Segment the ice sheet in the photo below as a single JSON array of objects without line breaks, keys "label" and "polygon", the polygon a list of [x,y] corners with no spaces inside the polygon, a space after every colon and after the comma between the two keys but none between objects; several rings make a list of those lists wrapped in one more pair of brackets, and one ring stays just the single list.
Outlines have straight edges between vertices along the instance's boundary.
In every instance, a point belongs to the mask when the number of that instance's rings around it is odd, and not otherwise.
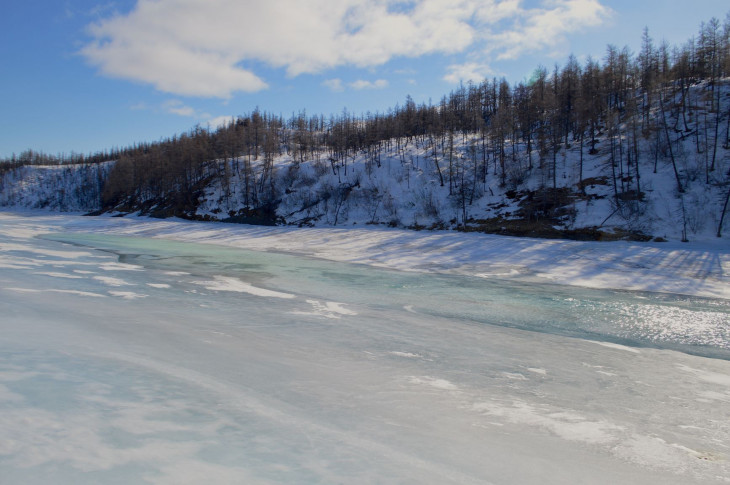
[{"label": "ice sheet", "polygon": [[[139,227],[96,219],[42,219],[47,230],[94,230],[127,233],[137,239],[121,239],[102,234],[83,239],[88,248],[71,248],[55,241],[33,238],[41,221],[0,215],[0,242],[18,244],[0,255],[35,263],[2,270],[0,288],[0,476],[10,483],[195,483],[203,477],[210,483],[652,483],[683,484],[728,483],[730,472],[730,361],[671,350],[668,343],[693,330],[688,322],[699,315],[699,336],[720,351],[728,339],[719,320],[727,313],[727,301],[560,288],[451,276],[408,274],[271,253],[257,253],[144,238],[168,227],[177,237],[188,224],[143,221]],[[640,342],[656,335],[652,318],[669,314],[678,322],[653,345],[631,345],[632,339],[612,338],[610,324]],[[225,281],[285,296],[200,284]],[[57,264],[80,279],[59,278]],[[275,230],[265,230],[262,240],[276,241]],[[66,250],[43,261],[39,254]],[[616,310],[620,308],[637,309],[627,316]],[[590,331],[593,338],[575,336]]]}]

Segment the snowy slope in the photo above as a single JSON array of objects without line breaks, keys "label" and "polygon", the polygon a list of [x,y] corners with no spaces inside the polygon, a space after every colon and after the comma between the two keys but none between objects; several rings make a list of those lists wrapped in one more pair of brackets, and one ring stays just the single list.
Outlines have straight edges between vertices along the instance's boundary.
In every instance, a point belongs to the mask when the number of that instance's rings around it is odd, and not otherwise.
[{"label": "snowy slope", "polygon": [[[360,154],[347,162],[347,170],[341,162],[333,170],[329,163],[295,163],[285,154],[277,160],[282,197],[277,213],[288,224],[318,226],[349,226],[375,223],[395,227],[456,228],[462,226],[466,214],[467,225],[478,226],[478,221],[502,218],[507,220],[520,218],[520,202],[527,200],[527,191],[535,191],[545,186],[546,171],[536,167],[522,183],[503,187],[491,167],[485,184],[478,184],[474,199],[463,208],[458,193],[449,195],[448,183],[442,187],[429,148],[417,144],[406,151],[404,164],[400,154],[385,149],[381,156],[381,167],[374,166],[366,154]],[[682,197],[678,194],[671,164],[662,160],[653,174],[653,162],[646,157],[641,168],[645,173],[642,190],[646,198],[635,213],[628,208],[620,209],[613,203],[610,167],[604,149],[594,156],[586,156],[582,179],[599,182],[586,186],[586,196],[572,198],[567,214],[556,228],[573,230],[598,226],[606,230],[628,230],[672,240],[680,240],[686,223],[687,239],[707,239],[715,236],[724,200],[720,179],[709,185],[700,180],[697,166],[704,162],[692,154],[684,160],[685,185]],[[233,175],[228,195],[219,184],[209,186],[198,208],[197,215],[221,220],[244,205],[235,188],[242,186],[240,177]],[[576,192],[579,182],[577,149],[563,149],[559,155],[558,170],[559,187],[567,187]],[[715,172],[718,178],[730,167],[729,151],[720,149],[721,168]],[[474,137],[469,136],[456,147],[456,157],[463,160]]]},{"label": "snowy slope", "polygon": [[25,166],[14,169],[0,176],[0,206],[33,209],[46,209],[64,212],[73,212],[97,210],[101,203],[101,189],[112,164],[108,162],[100,164],[90,164],[43,166]]},{"label": "snowy slope", "polygon": [[[380,144],[379,150],[346,155],[336,160],[325,152],[316,159],[299,160],[285,145],[273,162],[274,170],[265,171],[263,158],[210,161],[206,166],[208,183],[194,210],[174,211],[176,215],[194,219],[254,222],[247,208],[257,208],[244,194],[245,178],[262,193],[267,192],[279,224],[316,227],[377,225],[422,229],[455,229],[503,234],[584,239],[636,238],[697,241],[715,239],[730,183],[730,148],[723,139],[730,100],[730,84],[726,84],[719,115],[713,113],[706,98],[707,85],[694,85],[690,96],[694,103],[689,116],[680,120],[679,110],[669,109],[666,133],[658,128],[660,113],[652,113],[655,128],[637,136],[638,174],[635,162],[629,160],[629,120],[623,121],[621,135],[610,139],[604,126],[593,154],[572,139],[569,147],[562,145],[553,162],[552,154],[527,153],[524,142],[506,146],[507,168],[503,171],[495,155],[495,139],[482,140],[478,134],[455,133],[452,139],[427,136]],[[7,173],[1,183],[0,206],[90,211],[99,208],[100,179],[108,171],[107,164],[97,170],[92,166],[26,167]],[[132,208],[124,207],[123,212],[154,213],[155,203],[164,206],[166,201],[136,201]],[[716,115],[723,125],[716,136],[710,128]],[[724,241],[730,237],[730,220],[725,221]],[[252,169],[246,174],[241,168],[248,163]],[[715,170],[708,169],[714,157]],[[642,198],[635,197],[637,185]]]}]

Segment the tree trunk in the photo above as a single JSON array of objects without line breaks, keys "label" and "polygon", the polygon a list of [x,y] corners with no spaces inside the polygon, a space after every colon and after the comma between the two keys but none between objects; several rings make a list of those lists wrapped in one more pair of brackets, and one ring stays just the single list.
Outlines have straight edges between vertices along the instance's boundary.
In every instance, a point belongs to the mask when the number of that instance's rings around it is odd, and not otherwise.
[{"label": "tree trunk", "polygon": [[585,189],[585,185],[583,181],[583,177],[584,155],[584,136],[582,132],[580,135],[580,148],[579,171],[579,185],[581,193],[585,195],[586,193]]},{"label": "tree trunk", "polygon": [[729,104],[727,119],[726,134],[726,138],[724,146],[726,149],[730,148],[730,106]]},{"label": "tree trunk", "polygon": [[714,135],[713,150],[712,159],[709,171],[712,172],[715,170],[715,165],[716,161],[718,138],[719,134],[720,114],[720,89],[717,89],[717,104],[715,124],[714,131]]},{"label": "tree trunk", "polygon": [[443,176],[438,163],[437,150],[437,145],[434,141],[432,136],[431,138],[431,142],[433,150],[433,155],[434,163],[438,173],[440,182],[440,186],[443,187],[444,183]]},{"label": "tree trunk", "polygon": [[665,135],[666,136],[672,164],[678,188],[679,193],[683,193],[684,191],[678,171],[675,158],[673,152],[672,144],[671,140],[667,126],[666,117],[664,106],[663,98],[661,90],[659,94],[660,105],[662,116]]},{"label": "tree trunk", "polygon": [[453,163],[453,154],[454,144],[453,135],[453,131],[449,131],[449,170],[448,168],[449,173],[449,195],[453,195],[454,182]]},{"label": "tree trunk", "polygon": [[634,161],[635,165],[636,181],[637,199],[641,199],[640,173],[639,162],[639,150],[636,133],[636,125],[635,120],[633,124],[633,129]]},{"label": "tree trunk", "polygon": [[730,202],[730,189],[728,189],[728,190],[721,215],[720,221],[718,226],[717,235],[718,238],[722,237],[722,228],[723,222],[727,211],[728,205],[729,200]]},{"label": "tree trunk", "polygon": [[623,152],[624,152],[622,136],[621,131],[621,115],[619,111],[617,124],[619,156],[618,159],[619,179],[621,184],[621,191],[623,194],[626,190],[624,183],[624,179],[623,160],[624,157]]},{"label": "tree trunk", "polygon": [[[611,163],[612,176],[614,192],[614,198],[617,204],[619,203],[618,193],[618,189],[616,177],[615,149],[615,145],[613,125],[609,130],[609,136],[611,141],[611,145],[610,149],[611,157],[610,161]],[[610,122],[613,123],[613,121]]]}]

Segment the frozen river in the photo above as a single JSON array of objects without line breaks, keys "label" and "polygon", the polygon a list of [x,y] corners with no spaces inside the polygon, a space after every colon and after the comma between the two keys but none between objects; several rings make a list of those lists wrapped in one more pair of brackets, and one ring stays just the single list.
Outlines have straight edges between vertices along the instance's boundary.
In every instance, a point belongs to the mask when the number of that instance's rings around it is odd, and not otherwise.
[{"label": "frozen river", "polygon": [[0,484],[179,483],[536,483],[730,483],[730,300],[686,295],[584,288],[505,278],[401,271],[293,255],[147,237],[73,230],[44,218],[0,217]]}]

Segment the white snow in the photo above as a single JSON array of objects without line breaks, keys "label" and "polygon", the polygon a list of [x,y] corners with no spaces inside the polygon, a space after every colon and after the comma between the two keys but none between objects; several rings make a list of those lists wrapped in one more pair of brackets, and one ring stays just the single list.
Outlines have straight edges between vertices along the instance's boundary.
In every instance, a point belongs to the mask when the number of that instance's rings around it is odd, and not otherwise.
[{"label": "white snow", "polygon": [[171,287],[171,285],[164,283],[147,283],[147,286],[160,289],[166,289]]},{"label": "white snow", "polygon": [[134,300],[148,297],[148,295],[125,291],[117,291],[113,290],[108,293],[113,296],[120,297],[127,300]]},{"label": "white snow", "polygon": [[428,386],[436,389],[448,391],[457,391],[458,387],[454,384],[445,379],[431,377],[429,376],[424,376],[422,377],[410,377],[409,381],[411,384]]},{"label": "white snow", "polygon": [[93,276],[92,278],[101,282],[109,286],[117,287],[124,286],[128,286],[133,285],[119,278],[112,277],[106,276]]},{"label": "white snow", "polygon": [[605,347],[632,353],[641,353],[638,349],[610,342],[606,342],[588,341],[600,345]]},{"label": "white snow", "polygon": [[114,262],[108,262],[99,265],[99,269],[106,271],[141,271],[144,269],[137,265],[126,264],[122,263]]},{"label": "white snow", "polygon": [[90,292],[71,290],[50,288],[52,289],[21,288],[5,287],[2,289],[14,292],[25,293],[42,293],[47,292],[67,294],[74,295],[96,297],[105,297],[105,295]]},{"label": "white snow", "polygon": [[235,278],[217,275],[215,275],[213,280],[209,281],[194,281],[193,283],[214,291],[223,291],[244,293],[248,293],[252,295],[274,298],[283,298],[285,299],[294,298],[294,295],[265,289],[256,287],[248,283]]},{"label": "white snow", "polygon": [[413,353],[409,352],[393,351],[390,352],[390,354],[393,355],[400,357],[409,358],[420,358],[422,357],[418,354]]},{"label": "white snow", "polygon": [[34,274],[44,275],[52,277],[60,278],[73,279],[80,279],[84,277],[78,275],[65,273],[53,272],[37,272]]},{"label": "white snow", "polygon": [[340,319],[343,315],[348,316],[357,315],[357,313],[344,307],[343,304],[335,302],[324,302],[309,299],[305,301],[311,305],[311,311],[298,311],[292,312],[292,314],[299,315],[311,315],[320,316],[331,319]]},{"label": "white snow", "polygon": [[519,401],[507,404],[493,401],[473,404],[473,409],[477,412],[492,416],[496,416],[504,418],[510,422],[529,425],[544,428],[567,440],[591,444],[601,443],[606,444],[618,441],[617,436],[625,428],[606,422],[589,420],[582,416],[572,413],[548,409],[544,406],[535,406]]},{"label": "white snow", "polygon": [[677,365],[677,368],[683,371],[691,374],[695,376],[699,379],[703,381],[711,383],[730,388],[730,375],[714,373],[692,368],[685,365]]}]

